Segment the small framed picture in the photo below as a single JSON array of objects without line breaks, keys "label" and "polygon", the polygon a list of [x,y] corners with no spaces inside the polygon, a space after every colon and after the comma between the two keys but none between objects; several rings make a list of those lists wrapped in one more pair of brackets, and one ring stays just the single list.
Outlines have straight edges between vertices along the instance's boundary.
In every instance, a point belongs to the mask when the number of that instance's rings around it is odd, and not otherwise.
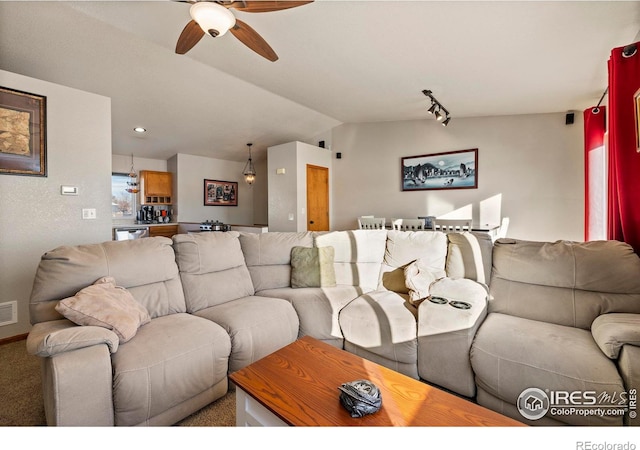
[{"label": "small framed picture", "polygon": [[402,158],[401,168],[402,172],[402,191],[427,190],[473,189],[478,187],[478,149],[469,149],[457,151],[429,154]]},{"label": "small framed picture", "polygon": [[229,181],[210,180],[204,179],[204,206],[238,206],[238,183]]},{"label": "small framed picture", "polygon": [[46,165],[46,100],[45,96],[0,87],[0,174],[47,176]]}]

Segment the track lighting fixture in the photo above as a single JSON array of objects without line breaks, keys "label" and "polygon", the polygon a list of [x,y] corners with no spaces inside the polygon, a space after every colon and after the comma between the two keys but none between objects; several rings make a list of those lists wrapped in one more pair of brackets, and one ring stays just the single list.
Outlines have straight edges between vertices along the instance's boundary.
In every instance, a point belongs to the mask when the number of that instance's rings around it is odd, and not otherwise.
[{"label": "track lighting fixture", "polygon": [[431,101],[431,105],[428,110],[428,113],[433,114],[437,121],[441,122],[443,126],[447,126],[451,119],[449,111],[443,107],[441,103],[433,96],[432,91],[428,90],[423,90],[422,92],[425,96],[429,97]]}]

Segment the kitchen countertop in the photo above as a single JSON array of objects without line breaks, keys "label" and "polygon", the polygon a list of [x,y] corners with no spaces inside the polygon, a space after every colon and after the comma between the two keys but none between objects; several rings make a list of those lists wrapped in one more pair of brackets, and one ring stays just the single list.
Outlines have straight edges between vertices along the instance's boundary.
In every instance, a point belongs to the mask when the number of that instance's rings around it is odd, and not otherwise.
[{"label": "kitchen countertop", "polygon": [[176,226],[180,224],[176,222],[171,222],[169,223],[156,223],[148,224],[128,223],[116,224],[112,225],[112,228],[121,228],[142,227],[146,227],[165,226],[169,226],[173,225]]}]

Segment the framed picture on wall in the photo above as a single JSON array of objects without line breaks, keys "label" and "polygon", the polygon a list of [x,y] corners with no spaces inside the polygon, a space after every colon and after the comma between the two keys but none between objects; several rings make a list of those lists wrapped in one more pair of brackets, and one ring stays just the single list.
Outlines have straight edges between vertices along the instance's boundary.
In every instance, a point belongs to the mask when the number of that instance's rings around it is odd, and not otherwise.
[{"label": "framed picture on wall", "polygon": [[472,149],[414,156],[403,157],[401,162],[402,186],[402,191],[461,189],[473,189],[478,187],[478,149]]},{"label": "framed picture on wall", "polygon": [[11,89],[4,87],[0,87],[0,174],[47,176],[46,165],[46,97],[34,94]]},{"label": "framed picture on wall", "polygon": [[229,181],[210,180],[204,179],[204,206],[238,206],[238,183]]}]

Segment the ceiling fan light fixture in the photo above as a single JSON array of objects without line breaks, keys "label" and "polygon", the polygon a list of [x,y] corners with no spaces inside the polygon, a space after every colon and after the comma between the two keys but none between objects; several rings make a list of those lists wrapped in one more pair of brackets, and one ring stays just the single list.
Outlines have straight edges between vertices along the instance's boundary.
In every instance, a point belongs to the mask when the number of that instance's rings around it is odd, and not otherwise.
[{"label": "ceiling fan light fixture", "polygon": [[236,21],[235,17],[231,11],[217,3],[211,2],[195,2],[190,9],[190,14],[193,20],[195,20],[204,32],[214,37],[222,36],[235,25]]}]

